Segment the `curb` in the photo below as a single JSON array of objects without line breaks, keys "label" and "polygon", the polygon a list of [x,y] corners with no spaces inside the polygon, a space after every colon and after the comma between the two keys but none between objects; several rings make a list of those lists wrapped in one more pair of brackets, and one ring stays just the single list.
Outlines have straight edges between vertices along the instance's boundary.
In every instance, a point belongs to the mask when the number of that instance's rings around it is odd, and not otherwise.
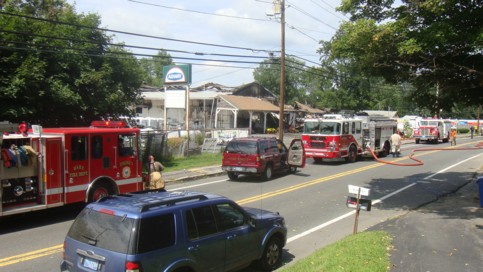
[{"label": "curb", "polygon": [[[165,183],[177,183],[185,181],[189,181],[201,178],[207,177],[211,177],[224,175],[226,174],[225,171],[221,170],[218,171],[210,173],[201,173],[192,175],[188,175],[176,178],[169,178],[169,174],[164,177],[165,179]],[[194,171],[190,171],[188,172],[192,172]]]}]

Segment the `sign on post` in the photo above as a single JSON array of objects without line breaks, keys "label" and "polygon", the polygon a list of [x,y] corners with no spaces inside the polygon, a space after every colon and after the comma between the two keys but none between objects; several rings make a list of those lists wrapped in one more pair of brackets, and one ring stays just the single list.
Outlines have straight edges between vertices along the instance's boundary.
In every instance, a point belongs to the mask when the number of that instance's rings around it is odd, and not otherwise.
[{"label": "sign on post", "polygon": [[369,196],[370,192],[370,189],[362,187],[352,185],[348,185],[349,193],[354,194],[357,196],[355,197],[349,196],[347,197],[346,204],[348,208],[355,208],[356,210],[354,223],[353,234],[357,233],[358,222],[359,212],[361,210],[370,211],[372,202],[371,200],[361,198],[361,196]]},{"label": "sign on post", "polygon": [[356,194],[356,195],[360,194],[362,196],[369,196],[370,194],[370,189],[362,187],[352,185],[348,185],[349,193]]}]

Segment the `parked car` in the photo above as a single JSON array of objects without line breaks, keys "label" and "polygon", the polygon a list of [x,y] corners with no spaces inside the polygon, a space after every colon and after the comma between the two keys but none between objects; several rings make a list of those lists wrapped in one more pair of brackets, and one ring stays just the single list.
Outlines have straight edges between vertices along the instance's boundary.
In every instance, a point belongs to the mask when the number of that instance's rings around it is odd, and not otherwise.
[{"label": "parked car", "polygon": [[294,139],[288,149],[283,142],[273,137],[242,137],[240,138],[235,138],[228,143],[223,154],[222,165],[222,169],[227,171],[228,177],[232,180],[236,180],[240,174],[252,174],[261,176],[265,180],[270,180],[273,176],[273,172],[296,172],[297,168],[305,166],[305,154],[301,139]]},{"label": "parked car", "polygon": [[242,208],[233,201],[220,195],[198,192],[187,192],[145,191],[131,194],[105,197],[85,207],[73,223],[65,238],[63,260],[60,265],[61,271],[107,271],[148,272],[153,271],[178,272],[233,271],[247,267],[255,262],[263,270],[270,271],[281,265],[282,249],[286,242],[287,229],[283,217],[277,213],[251,208]]}]

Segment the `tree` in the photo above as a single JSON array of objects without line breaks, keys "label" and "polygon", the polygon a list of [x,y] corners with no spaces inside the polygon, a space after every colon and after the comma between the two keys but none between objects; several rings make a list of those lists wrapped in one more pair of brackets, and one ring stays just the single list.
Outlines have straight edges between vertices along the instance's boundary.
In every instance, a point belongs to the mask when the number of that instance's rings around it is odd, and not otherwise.
[{"label": "tree", "polygon": [[393,5],[394,0],[344,0],[338,10],[352,14],[351,21],[343,23],[329,44],[324,45],[320,52],[327,52],[331,60],[348,60],[356,63],[366,75],[381,76],[389,82],[396,83],[410,82],[415,88],[411,94],[417,106],[430,108],[433,114],[439,115],[441,111],[450,112],[456,104],[479,105],[483,103],[483,22],[483,5],[481,1],[462,0],[433,0],[427,1],[403,0],[400,6]]},{"label": "tree", "polygon": [[[322,58],[322,68],[315,68],[313,74],[316,74],[319,80],[318,89],[310,93],[310,100],[318,108],[328,109],[335,112],[346,110],[359,111],[368,109],[383,110],[397,110],[401,115],[405,112],[403,108],[407,107],[407,98],[405,88],[401,85],[388,84],[382,77],[369,75],[365,71],[355,60],[338,58],[333,60],[326,58]],[[330,42],[325,44],[330,46]]]},{"label": "tree", "polygon": [[140,61],[141,68],[143,71],[143,83],[150,86],[162,87],[164,83],[163,76],[163,66],[174,65],[171,56],[164,50],[160,50],[156,56],[151,58],[141,58]]},{"label": "tree", "polygon": [[[284,98],[286,105],[296,100],[304,99],[303,80],[303,75],[305,71],[304,62],[300,61],[293,57],[287,56],[285,59],[285,87]],[[264,61],[253,72],[254,79],[263,86],[274,93],[280,95],[280,58],[271,58]]]},{"label": "tree", "polygon": [[100,117],[131,114],[129,108],[138,98],[138,89],[141,84],[141,71],[138,63],[131,53],[120,47],[110,45],[111,39],[108,35],[99,29],[100,19],[98,15],[88,14],[77,15],[73,7],[61,0],[28,1],[22,0],[10,0],[0,9],[0,39],[4,45],[0,53],[0,105],[2,109],[0,119],[14,122],[27,121],[45,126],[64,126],[85,125]]}]

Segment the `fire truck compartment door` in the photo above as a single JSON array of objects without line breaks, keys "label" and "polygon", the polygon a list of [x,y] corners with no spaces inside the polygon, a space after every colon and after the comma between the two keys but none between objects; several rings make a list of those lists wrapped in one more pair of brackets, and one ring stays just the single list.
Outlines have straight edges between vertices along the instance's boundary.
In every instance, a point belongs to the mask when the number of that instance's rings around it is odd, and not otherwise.
[{"label": "fire truck compartment door", "polygon": [[55,138],[53,139],[47,139],[45,144],[46,148],[45,157],[45,183],[43,187],[46,189],[47,195],[47,200],[48,204],[51,204],[63,201],[63,197],[62,170],[62,140],[59,138]]},{"label": "fire truck compartment door", "polygon": [[293,139],[291,143],[288,152],[288,156],[287,160],[289,165],[302,168],[305,167],[305,162],[306,160],[304,147],[301,139]]}]

